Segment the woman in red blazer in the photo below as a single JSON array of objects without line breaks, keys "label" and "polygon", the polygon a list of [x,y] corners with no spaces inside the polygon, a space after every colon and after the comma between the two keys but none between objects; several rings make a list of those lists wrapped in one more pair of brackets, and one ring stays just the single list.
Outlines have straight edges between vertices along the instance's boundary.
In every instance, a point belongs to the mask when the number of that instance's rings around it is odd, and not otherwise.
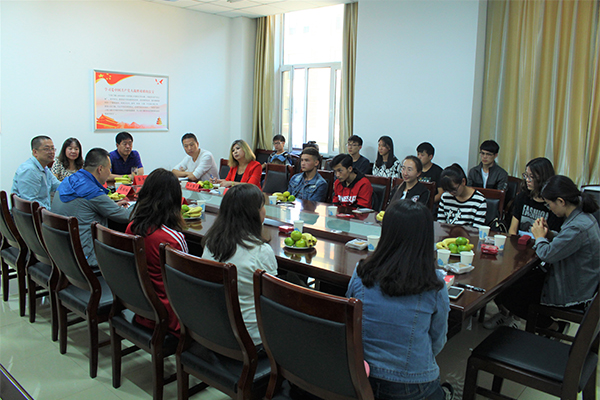
[{"label": "woman in red blazer", "polygon": [[233,142],[230,150],[229,163],[230,170],[227,176],[224,180],[216,180],[216,182],[225,187],[229,187],[241,183],[248,183],[256,185],[259,188],[261,188],[260,181],[261,181],[262,167],[256,160],[256,158],[253,152],[245,141],[240,139]]}]

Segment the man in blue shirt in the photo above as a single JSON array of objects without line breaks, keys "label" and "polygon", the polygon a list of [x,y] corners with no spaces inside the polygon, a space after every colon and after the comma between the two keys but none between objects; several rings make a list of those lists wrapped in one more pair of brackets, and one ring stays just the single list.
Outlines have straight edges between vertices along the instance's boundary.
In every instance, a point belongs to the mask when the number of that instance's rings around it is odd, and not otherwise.
[{"label": "man in blue shirt", "polygon": [[288,191],[297,198],[314,201],[325,202],[326,200],[328,186],[326,180],[316,171],[321,162],[321,157],[317,149],[310,147],[306,147],[301,154],[301,167],[302,173],[296,174],[290,179]]},{"label": "man in blue shirt", "polygon": [[17,194],[21,198],[30,201],[36,201],[45,208],[50,209],[51,203],[51,194],[56,191],[61,182],[52,174],[48,166],[54,159],[56,150],[53,144],[52,139],[46,136],[36,136],[31,140],[32,157],[19,166],[14,176],[13,181],[12,192]]},{"label": "man in blue shirt", "polygon": [[[143,175],[144,171],[140,156],[138,152],[132,149],[133,143],[133,138],[131,134],[125,131],[119,133],[116,137],[116,141],[117,149],[111,152],[110,151],[111,169],[111,174],[110,179],[113,179],[118,176],[133,174],[131,175]],[[137,169],[134,174],[132,168]]]}]

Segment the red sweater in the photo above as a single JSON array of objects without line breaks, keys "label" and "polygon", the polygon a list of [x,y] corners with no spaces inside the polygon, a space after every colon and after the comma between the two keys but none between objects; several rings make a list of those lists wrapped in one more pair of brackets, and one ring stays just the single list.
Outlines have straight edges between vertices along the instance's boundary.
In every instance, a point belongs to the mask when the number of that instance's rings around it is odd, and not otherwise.
[{"label": "red sweater", "polygon": [[344,181],[343,185],[339,179],[334,182],[334,190],[333,203],[342,205],[343,206],[355,206],[368,208],[372,208],[372,196],[373,190],[370,182],[362,173],[358,172],[356,178],[347,187]]},{"label": "red sweater", "polygon": [[[251,161],[247,166],[241,180],[242,183],[247,183],[254,184],[262,190],[260,183],[261,179],[262,172],[262,168],[261,164],[256,161]],[[238,168],[237,166],[230,169],[229,173],[225,179],[227,181],[235,181],[235,177],[237,173]]]}]

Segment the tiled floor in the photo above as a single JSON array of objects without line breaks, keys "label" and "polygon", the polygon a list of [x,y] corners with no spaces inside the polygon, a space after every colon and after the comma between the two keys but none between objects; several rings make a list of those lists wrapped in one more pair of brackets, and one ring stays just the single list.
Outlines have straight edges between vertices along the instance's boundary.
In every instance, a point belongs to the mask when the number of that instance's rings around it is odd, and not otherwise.
[{"label": "tiled floor", "polygon": [[[98,376],[94,379],[88,378],[87,333],[84,323],[69,327],[67,355],[60,355],[57,342],[50,341],[49,308],[47,304],[40,304],[38,317],[34,324],[30,324],[27,317],[19,317],[16,291],[16,287],[11,283],[11,295],[8,302],[0,302],[0,362],[36,400],[65,399],[71,400],[80,399],[91,400],[152,399],[151,365],[149,354],[139,351],[123,359],[121,388],[113,389],[109,345],[100,349]],[[490,333],[473,320],[472,325],[450,340],[437,359],[442,371],[441,380],[452,383],[456,391],[455,399],[461,399],[466,362],[471,350]],[[507,381],[503,388],[503,393],[524,400],[553,398],[542,393]],[[212,387],[195,395],[192,399],[205,400],[227,399],[228,397]],[[165,387],[165,399],[176,399],[176,381]],[[171,374],[175,371],[173,356],[165,362],[166,373]],[[108,324],[101,324],[101,341],[108,339],[107,330]],[[491,382],[491,376],[481,373],[482,379]],[[600,397],[600,386],[597,393]]]}]

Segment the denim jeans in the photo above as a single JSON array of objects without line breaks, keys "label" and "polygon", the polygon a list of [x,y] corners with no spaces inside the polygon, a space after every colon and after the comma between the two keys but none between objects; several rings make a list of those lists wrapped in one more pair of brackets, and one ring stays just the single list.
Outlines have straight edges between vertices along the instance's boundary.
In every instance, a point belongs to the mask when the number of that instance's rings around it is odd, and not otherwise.
[{"label": "denim jeans", "polygon": [[413,384],[388,381],[372,377],[368,377],[376,400],[418,400],[422,399],[437,400],[445,400],[445,394],[440,384],[439,378],[431,382]]}]

